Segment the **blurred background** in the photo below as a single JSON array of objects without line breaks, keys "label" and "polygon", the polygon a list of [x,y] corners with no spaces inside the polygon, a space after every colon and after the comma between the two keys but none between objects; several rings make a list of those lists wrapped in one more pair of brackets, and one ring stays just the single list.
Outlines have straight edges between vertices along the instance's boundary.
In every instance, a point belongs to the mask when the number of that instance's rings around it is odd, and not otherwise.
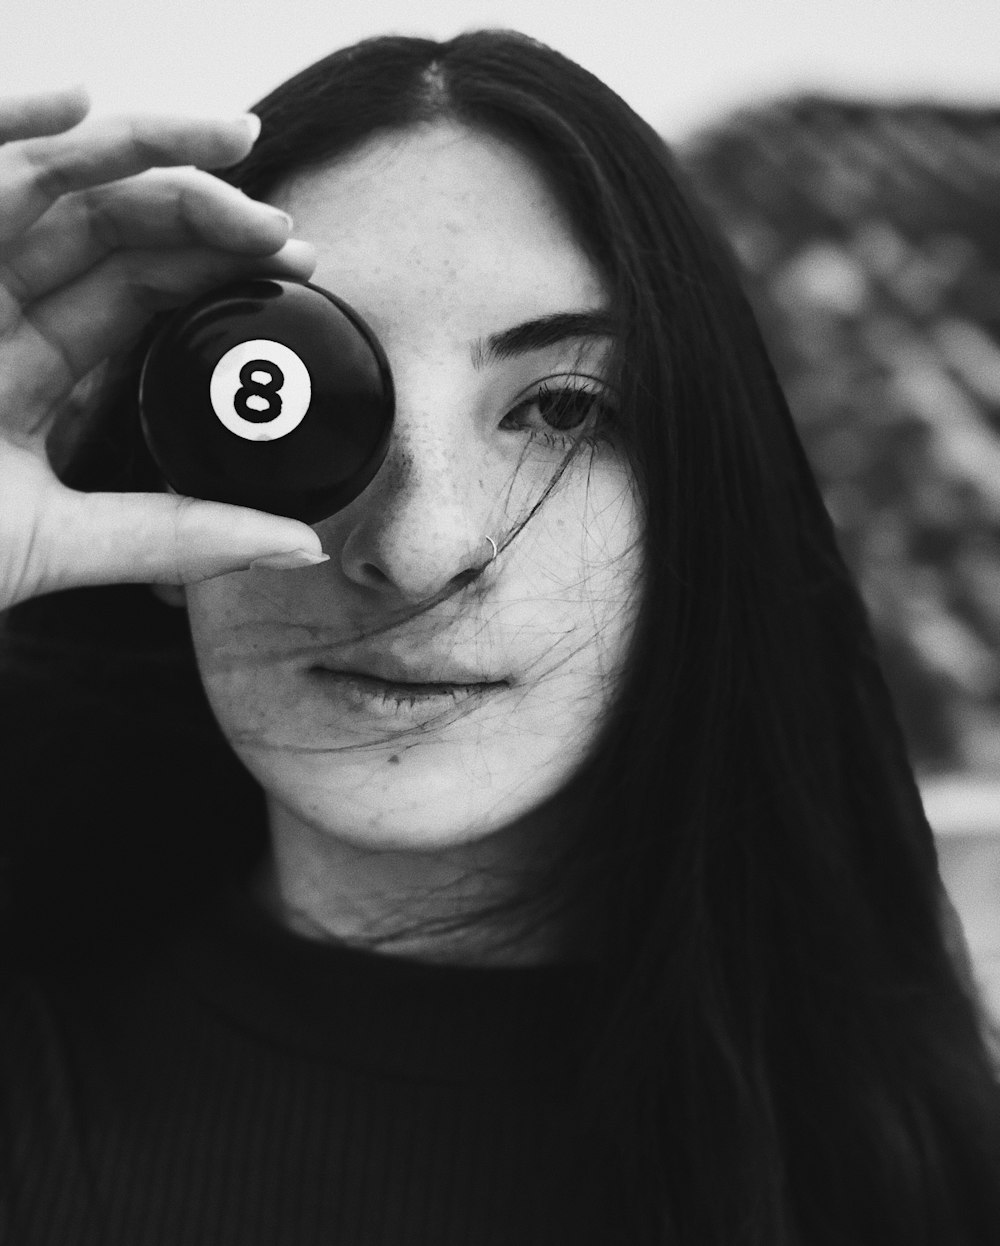
[{"label": "blurred background", "polygon": [[1,0],[0,91],[14,93],[83,82],[98,112],[130,110],[225,114],[243,111],[274,85],[332,49],[376,33],[404,33],[443,38],[480,25],[514,27],[556,47],[604,79],[673,144],[697,191],[731,240],[847,558],[865,595],[938,845],[943,878],[960,915],[987,1002],[1000,1017],[1000,5],[994,0],[623,0],[425,0],[173,0],[170,6],[136,6],[132,0]]}]

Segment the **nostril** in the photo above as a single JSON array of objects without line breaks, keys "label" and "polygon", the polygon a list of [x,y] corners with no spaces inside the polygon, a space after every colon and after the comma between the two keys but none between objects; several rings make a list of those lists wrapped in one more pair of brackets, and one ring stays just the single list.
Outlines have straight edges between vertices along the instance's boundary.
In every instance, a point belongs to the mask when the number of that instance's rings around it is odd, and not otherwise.
[{"label": "nostril", "polygon": [[359,569],[362,576],[368,583],[381,586],[390,583],[390,577],[374,563],[368,562],[363,562]]}]

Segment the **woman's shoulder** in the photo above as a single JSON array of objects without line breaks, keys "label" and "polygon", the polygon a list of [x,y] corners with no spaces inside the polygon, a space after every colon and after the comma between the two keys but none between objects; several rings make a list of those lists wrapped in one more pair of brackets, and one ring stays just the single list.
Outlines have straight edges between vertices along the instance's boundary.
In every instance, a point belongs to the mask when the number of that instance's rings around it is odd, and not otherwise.
[{"label": "woman's shoulder", "polygon": [[105,947],[87,946],[56,955],[51,948],[8,948],[0,967],[0,1051],[18,1076],[24,1078],[26,1069],[44,1066],[50,1074],[58,1063],[67,1063],[66,1050],[74,1039],[118,1011],[143,981],[150,956],[125,940],[110,955]]}]

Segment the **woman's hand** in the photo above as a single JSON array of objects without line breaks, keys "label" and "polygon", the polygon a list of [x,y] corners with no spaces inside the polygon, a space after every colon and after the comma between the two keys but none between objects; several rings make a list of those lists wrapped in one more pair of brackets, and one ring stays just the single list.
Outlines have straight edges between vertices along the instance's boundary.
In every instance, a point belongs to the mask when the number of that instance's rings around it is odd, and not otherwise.
[{"label": "woman's hand", "polygon": [[187,583],[245,567],[257,558],[300,550],[319,554],[317,534],[301,523],[241,508],[161,494],[82,494],[60,484],[50,466],[44,445],[53,420],[74,387],[108,356],[133,340],[157,310],[180,304],[217,284],[251,271],[307,279],[315,261],[308,245],[288,240],[289,219],[201,170],[229,166],[247,155],[256,136],[252,117],[229,122],[144,118],[83,121],[89,107],[83,92],[76,91],[0,102],[0,609],[52,590],[105,582]]}]

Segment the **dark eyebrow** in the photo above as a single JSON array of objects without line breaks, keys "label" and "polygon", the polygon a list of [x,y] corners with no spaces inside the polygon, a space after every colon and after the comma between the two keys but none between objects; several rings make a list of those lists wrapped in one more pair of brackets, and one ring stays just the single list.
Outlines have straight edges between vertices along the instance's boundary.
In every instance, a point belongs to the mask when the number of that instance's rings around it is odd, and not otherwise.
[{"label": "dark eyebrow", "polygon": [[617,324],[609,313],[601,311],[583,311],[579,312],[560,312],[524,322],[473,343],[472,354],[474,366],[479,370],[488,363],[508,359],[577,338],[614,336]]}]

